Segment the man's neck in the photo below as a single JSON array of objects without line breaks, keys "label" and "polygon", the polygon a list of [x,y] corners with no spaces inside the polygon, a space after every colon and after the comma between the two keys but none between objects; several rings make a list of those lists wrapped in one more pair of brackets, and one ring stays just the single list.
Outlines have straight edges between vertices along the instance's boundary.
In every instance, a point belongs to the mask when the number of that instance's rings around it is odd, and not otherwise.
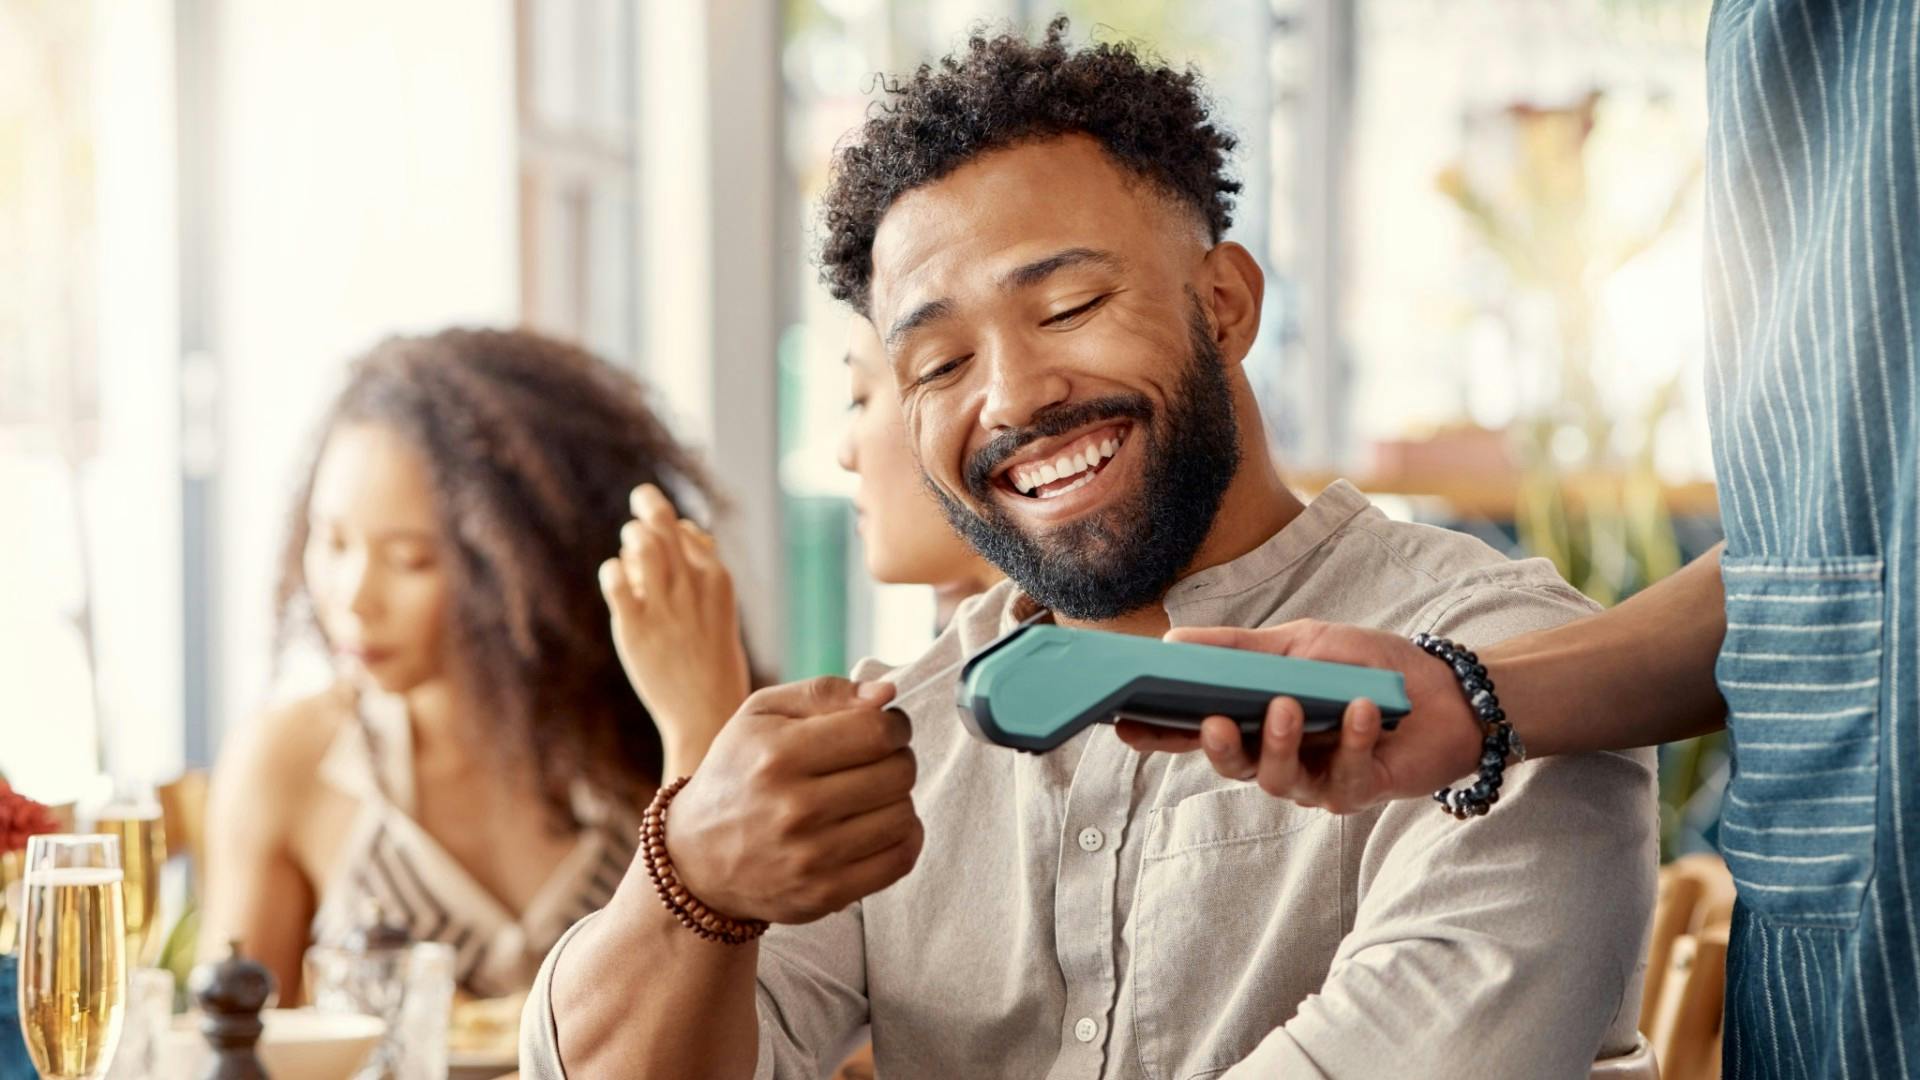
[{"label": "man's neck", "polygon": [[984,573],[934,587],[936,607],[935,620],[935,634],[944,630],[962,603],[968,599],[992,587],[998,578]]},{"label": "man's neck", "polygon": [[[1299,516],[1305,507],[1287,487],[1260,439],[1261,444],[1251,450],[1243,445],[1243,464],[1224,495],[1210,533],[1181,576],[1182,580],[1202,571],[1234,561],[1259,548]],[[1162,637],[1171,626],[1164,604],[1156,603],[1111,620],[1085,621],[1056,617],[1061,624],[1145,636]]]}]

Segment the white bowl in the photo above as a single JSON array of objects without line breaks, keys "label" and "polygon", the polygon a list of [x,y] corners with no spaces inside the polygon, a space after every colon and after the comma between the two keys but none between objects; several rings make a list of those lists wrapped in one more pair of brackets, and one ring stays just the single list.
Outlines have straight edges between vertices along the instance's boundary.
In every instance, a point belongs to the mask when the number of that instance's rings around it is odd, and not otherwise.
[{"label": "white bowl", "polygon": [[[262,1012],[264,1030],[256,1052],[266,1073],[275,1080],[349,1080],[370,1054],[386,1029],[378,1017],[310,1009],[269,1009]],[[177,1016],[165,1049],[165,1075],[176,1078],[199,1077],[213,1053],[201,1033],[199,1016]]]}]

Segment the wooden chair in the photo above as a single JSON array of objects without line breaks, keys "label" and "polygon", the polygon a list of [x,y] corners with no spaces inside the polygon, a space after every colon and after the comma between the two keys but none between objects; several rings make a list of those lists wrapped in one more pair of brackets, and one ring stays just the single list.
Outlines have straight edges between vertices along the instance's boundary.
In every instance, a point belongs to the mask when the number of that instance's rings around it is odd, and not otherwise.
[{"label": "wooden chair", "polygon": [[1692,874],[1670,872],[1664,867],[1658,879],[1656,902],[1651,924],[1646,971],[1638,1028],[1643,1033],[1651,1030],[1660,1002],[1674,943],[1680,937],[1688,933],[1694,910],[1699,904],[1704,888],[1701,878]]},{"label": "wooden chair", "polygon": [[833,1075],[833,1080],[874,1080],[875,1074],[872,1046],[870,1041],[852,1053]]},{"label": "wooden chair", "polygon": [[209,775],[206,769],[189,770],[173,781],[158,787],[157,794],[161,809],[168,861],[183,856],[189,860],[193,895],[200,896],[203,882],[206,810],[208,794]]},{"label": "wooden chair", "polygon": [[1667,1080],[1711,1080],[1721,1075],[1720,1044],[1729,928],[1722,926],[1680,936],[1674,943],[1664,991],[1649,1039],[1659,1053]]},{"label": "wooden chair", "polygon": [[1661,869],[1648,949],[1648,966],[1639,1025],[1664,1080],[1710,1080],[1719,1076],[1719,1041],[1724,994],[1727,939],[1735,897],[1735,885],[1721,858],[1711,854],[1694,854],[1679,859]]},{"label": "wooden chair", "polygon": [[1634,1049],[1626,1055],[1596,1061],[1590,1072],[1590,1080],[1661,1080],[1661,1073],[1650,1042],[1642,1035]]}]

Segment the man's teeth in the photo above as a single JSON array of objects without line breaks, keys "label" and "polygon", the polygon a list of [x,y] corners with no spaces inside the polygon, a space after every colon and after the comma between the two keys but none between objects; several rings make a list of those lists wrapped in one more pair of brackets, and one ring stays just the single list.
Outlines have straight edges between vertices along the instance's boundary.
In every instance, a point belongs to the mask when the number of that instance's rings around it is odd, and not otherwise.
[{"label": "man's teeth", "polygon": [[1060,497],[1089,483],[1096,477],[1090,472],[1082,475],[1064,488],[1044,493],[1037,497],[1044,499],[1048,499]]},{"label": "man's teeth", "polygon": [[1083,473],[1076,482],[1058,491],[1048,493],[1045,497],[1056,497],[1084,485],[1093,478],[1090,470],[1116,453],[1121,443],[1119,438],[1109,436],[1099,443],[1075,454],[1065,455],[1046,463],[1015,470],[1012,477],[1015,487],[1024,494],[1032,495],[1038,487]]}]

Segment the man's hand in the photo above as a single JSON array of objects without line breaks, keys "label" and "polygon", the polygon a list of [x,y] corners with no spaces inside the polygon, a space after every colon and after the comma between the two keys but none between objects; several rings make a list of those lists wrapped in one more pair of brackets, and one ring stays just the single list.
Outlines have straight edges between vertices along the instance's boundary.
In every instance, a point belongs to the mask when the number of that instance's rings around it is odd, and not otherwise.
[{"label": "man's hand", "polygon": [[1256,760],[1245,751],[1238,726],[1225,716],[1208,717],[1199,734],[1130,723],[1119,724],[1120,737],[1136,750],[1180,752],[1203,748],[1217,772],[1228,778],[1255,781],[1266,792],[1304,805],[1347,814],[1398,798],[1422,797],[1475,771],[1481,752],[1482,728],[1469,709],[1452,670],[1401,637],[1385,632],[1302,619],[1267,629],[1183,628],[1169,632],[1166,639],[1400,671],[1414,709],[1383,739],[1379,709],[1374,703],[1358,699],[1347,708],[1337,739],[1303,744],[1304,712],[1293,698],[1277,698],[1269,705]]},{"label": "man's hand", "polygon": [[705,760],[670,808],[667,825],[668,852],[682,885],[704,904],[729,917],[793,924],[817,920],[891,884],[911,870],[921,849],[924,832],[910,799],[916,772],[908,721],[901,712],[885,708],[895,689],[888,684],[821,678],[754,692],[715,740]]},{"label": "man's hand", "polygon": [[679,518],[665,496],[651,484],[635,488],[629,500],[634,518],[621,529],[621,555],[600,566],[600,584],[611,615],[613,640],[628,679],[654,718],[665,745],[669,776],[691,771],[700,761],[721,726],[752,689],[730,574],[717,555],[713,538],[692,522]]}]

